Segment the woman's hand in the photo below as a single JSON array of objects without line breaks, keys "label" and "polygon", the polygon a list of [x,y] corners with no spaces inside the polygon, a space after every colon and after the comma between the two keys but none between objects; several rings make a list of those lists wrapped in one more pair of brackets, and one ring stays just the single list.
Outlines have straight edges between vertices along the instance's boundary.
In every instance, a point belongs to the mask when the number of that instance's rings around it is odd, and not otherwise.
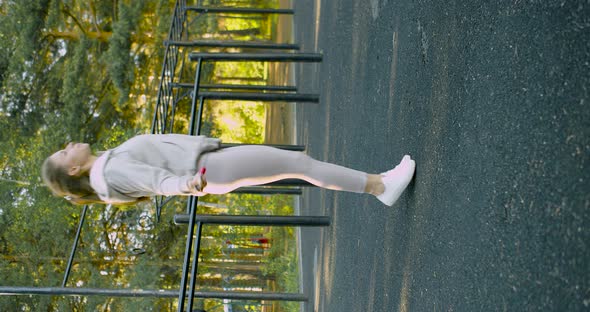
[{"label": "woman's hand", "polygon": [[207,183],[205,176],[206,168],[202,168],[195,176],[191,182],[191,184],[197,192],[202,192],[205,187],[206,187]]}]

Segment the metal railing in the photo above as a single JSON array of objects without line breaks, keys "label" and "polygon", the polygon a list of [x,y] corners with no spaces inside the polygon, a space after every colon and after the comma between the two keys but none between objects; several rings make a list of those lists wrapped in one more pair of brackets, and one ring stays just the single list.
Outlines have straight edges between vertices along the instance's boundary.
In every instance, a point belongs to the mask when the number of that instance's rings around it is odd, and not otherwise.
[{"label": "metal railing", "polygon": [[[152,121],[151,134],[167,132],[166,123],[168,119],[168,109],[178,96],[175,90],[172,86],[175,77],[179,55],[179,47],[174,45],[166,45],[160,78],[160,82]],[[168,37],[168,41],[179,41],[188,38],[188,34],[185,30],[186,12],[184,8],[186,7],[186,0],[177,0],[175,5]]]},{"label": "metal railing", "polygon": [[[180,99],[191,95],[190,121],[188,135],[200,135],[204,103],[206,99],[238,99],[264,101],[302,101],[316,103],[320,100],[316,94],[297,94],[297,88],[290,86],[260,86],[200,84],[203,61],[268,61],[291,62],[321,62],[322,54],[313,53],[189,53],[189,59],[197,63],[193,83],[183,83],[179,74],[183,71],[184,57],[180,56],[181,48],[202,47],[226,47],[289,50],[296,50],[300,47],[295,44],[286,44],[204,41],[188,41],[188,31],[186,31],[187,13],[192,11],[201,14],[235,13],[246,14],[294,14],[293,10],[287,9],[216,8],[186,5],[186,0],[176,0],[168,38],[165,43],[165,52],[160,81],[152,122],[151,134],[166,133],[173,130],[174,110]],[[174,221],[178,224],[188,224],[186,246],[179,290],[105,289],[66,287],[74,260],[83,226],[89,207],[84,205],[61,287],[10,287],[0,286],[0,293],[7,294],[48,295],[90,295],[116,297],[178,297],[178,311],[184,311],[186,301],[188,312],[192,310],[194,298],[207,298],[245,300],[308,301],[304,294],[235,291],[209,292],[196,290],[196,281],[198,273],[198,259],[202,229],[205,224],[243,225],[248,226],[329,226],[331,221],[330,217],[322,216],[226,216],[197,214],[197,197],[189,197],[186,214],[175,215]],[[237,189],[237,193],[301,195],[301,189],[268,187],[264,186]],[[268,185],[277,186],[309,186],[309,183],[298,180],[282,180]],[[304,150],[304,146],[292,145],[270,145],[279,148],[300,151]],[[155,200],[159,218],[161,206],[168,201],[160,197]],[[254,92],[203,91],[200,89],[245,90]],[[223,143],[222,149],[241,144]],[[192,88],[192,93],[181,91]],[[178,65],[179,60],[182,64],[179,71]]]},{"label": "metal railing", "polygon": [[[178,306],[178,311],[184,311],[185,302],[188,296],[187,310],[192,311],[193,301],[198,271],[198,257],[200,249],[200,240],[204,224],[245,225],[300,226],[326,226],[330,224],[329,218],[322,216],[318,217],[276,216],[206,216],[197,214],[197,197],[190,197],[187,206],[187,215],[177,215],[175,222],[184,224],[188,222],[188,229]],[[202,123],[202,114],[207,92],[200,92],[201,70],[204,60],[223,61],[265,60],[276,61],[307,61],[316,62],[321,61],[321,55],[305,54],[304,58],[299,58],[300,54],[280,54],[279,58],[276,54],[245,54],[241,57],[235,54],[229,54],[202,53],[198,54],[190,53],[190,59],[197,62],[191,102],[191,114],[188,135],[199,135]],[[279,181],[272,184],[290,184],[309,185],[308,183],[297,180]],[[280,296],[275,300],[283,300]],[[194,253],[192,250],[194,244]]]},{"label": "metal railing", "polygon": [[[176,224],[188,224],[186,244],[178,303],[178,311],[185,311],[185,302],[188,296],[187,310],[192,311],[198,271],[200,242],[203,226],[207,224],[240,225],[290,226],[328,226],[331,218],[322,216],[223,216],[201,215],[197,214],[197,197],[190,197],[187,206],[187,214],[175,216]],[[188,135],[199,135],[201,130],[204,104],[207,99],[236,99],[266,101],[303,101],[316,103],[320,100],[318,95],[285,93],[254,93],[220,92],[202,91],[201,80],[203,62],[240,61],[302,62],[322,62],[322,55],[317,53],[221,53],[191,52],[189,56],[189,60],[196,62],[196,67],[191,96],[190,122],[188,131]],[[186,11],[196,11],[202,13],[254,13],[293,14],[293,10],[228,8],[213,8],[187,7]],[[273,185],[309,185],[308,183],[297,180],[290,180],[286,181],[279,181]],[[280,47],[270,44],[262,45],[251,44],[247,46],[262,49],[279,49],[288,47]],[[168,42],[168,46],[172,45],[193,47],[198,45],[193,42]],[[300,296],[301,301],[307,301],[306,297],[301,294],[290,294],[290,296]],[[228,42],[225,46],[237,46],[237,42]],[[274,300],[287,300],[287,297],[278,296]],[[175,84],[187,88],[191,87],[187,84],[183,85]],[[224,46],[224,44],[215,43],[215,46]],[[206,46],[202,42],[200,46]]]}]

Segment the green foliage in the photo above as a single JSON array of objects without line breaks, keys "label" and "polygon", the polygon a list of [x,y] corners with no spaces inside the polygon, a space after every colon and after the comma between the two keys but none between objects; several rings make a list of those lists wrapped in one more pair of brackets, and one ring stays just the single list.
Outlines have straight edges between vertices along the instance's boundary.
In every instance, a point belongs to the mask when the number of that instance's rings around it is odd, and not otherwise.
[{"label": "green foliage", "polygon": [[88,116],[88,104],[93,105],[91,88],[89,76],[93,74],[87,71],[89,67],[87,53],[91,43],[84,38],[78,42],[73,43],[74,48],[72,57],[67,60],[65,66],[69,69],[65,74],[63,81],[61,100],[64,104],[64,112],[63,121],[73,129],[80,129],[76,134],[76,137],[72,137],[73,140],[81,141],[85,139],[84,133],[86,130],[84,126],[86,123],[84,116]]},{"label": "green foliage", "polygon": [[131,44],[132,46],[131,36],[136,27],[141,11],[143,5],[143,1],[134,1],[128,4],[124,1],[120,1],[118,7],[119,15],[117,20],[113,25],[113,33],[109,41],[110,45],[105,59],[108,65],[108,70],[113,82],[119,93],[119,103],[125,103],[128,99],[130,91],[130,86],[133,80],[133,72],[134,60],[131,54]]},{"label": "green foliage", "polygon": [[215,101],[210,101],[212,102],[210,107],[214,108],[214,113],[216,117],[214,121],[214,126],[218,132],[217,136],[226,142],[236,142],[258,144],[263,143],[264,139],[264,128],[265,108],[264,104],[255,102],[223,101],[225,102]]},{"label": "green foliage", "polygon": [[[120,1],[74,1],[45,0],[41,1],[0,1],[0,154],[0,273],[4,285],[50,287],[60,286],[82,209],[54,196],[40,183],[39,166],[45,158],[71,140],[90,142],[95,151],[108,149],[149,128],[164,52],[162,43],[169,29],[174,0]],[[178,289],[187,228],[173,224],[173,214],[185,211],[186,198],[177,198],[164,207],[161,221],[155,224],[155,208],[150,202],[131,207],[105,207],[97,204],[89,209],[69,281],[69,287]],[[200,282],[211,290],[251,287],[289,289],[297,283],[292,231],[277,233],[261,227],[220,227],[208,226],[201,255]],[[96,297],[0,296],[0,311],[166,311],[175,309],[172,299],[132,299]],[[265,110],[263,104],[235,102],[218,113],[216,103],[209,101],[202,132],[215,136],[227,136],[226,141],[263,143]],[[290,197],[231,195],[204,197],[199,200],[216,206],[199,206],[199,213],[292,214]],[[270,39],[268,18],[229,17],[205,20],[206,28],[214,31],[212,38]],[[268,68],[263,63],[243,63],[236,66],[205,64],[203,81],[210,83],[238,83],[261,84],[266,82]],[[178,103],[174,132],[186,132],[190,103],[185,99]],[[263,248],[249,239],[255,237],[270,238],[272,244]],[[235,302],[235,306],[260,311],[258,304]],[[268,6],[276,1],[250,1],[251,6]],[[222,119],[231,116],[238,126],[230,129]],[[193,69],[186,67],[182,79],[192,79]],[[227,240],[234,241],[235,248],[228,248]],[[205,306],[221,303],[207,300]],[[143,248],[145,253],[137,255],[138,248]]]},{"label": "green foliage", "polygon": [[[72,242],[80,215],[80,207],[73,207],[61,199],[53,197],[40,182],[39,167],[43,159],[72,139],[92,142],[97,150],[113,147],[148,126],[137,126],[144,116],[118,110],[117,94],[105,68],[103,57],[108,49],[108,41],[103,41],[104,36],[110,36],[114,10],[108,8],[110,1],[97,1],[107,5],[90,8],[83,2],[71,2],[67,5],[59,1],[13,1],[0,3],[0,136],[2,143],[0,149],[0,270],[4,285],[27,286],[60,286]],[[78,255],[69,286],[82,282],[81,286],[113,287],[110,281],[95,279],[106,268],[117,268],[104,259],[107,250],[102,249],[110,243],[107,233],[123,233],[124,226],[118,221],[103,222],[103,214],[90,215],[87,224],[100,225],[85,227],[81,241],[81,251],[88,247],[94,249]],[[1,296],[0,311],[11,311],[17,308],[26,311],[46,310],[51,311],[93,311],[93,307],[104,305],[104,298],[91,298],[87,299],[39,296]],[[161,60],[159,56],[154,61],[140,64],[144,72],[158,72]],[[103,37],[92,34],[101,31]],[[119,280],[127,279],[118,273]],[[133,62],[128,70],[134,71]],[[111,213],[114,219],[118,213]],[[144,270],[141,274],[150,274]]]}]

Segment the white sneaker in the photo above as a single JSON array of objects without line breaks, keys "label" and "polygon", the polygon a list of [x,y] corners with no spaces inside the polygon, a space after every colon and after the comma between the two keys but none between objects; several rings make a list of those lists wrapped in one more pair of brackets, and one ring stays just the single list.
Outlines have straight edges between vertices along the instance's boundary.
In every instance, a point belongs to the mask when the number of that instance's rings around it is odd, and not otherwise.
[{"label": "white sneaker", "polygon": [[415,171],[415,162],[409,155],[405,155],[398,166],[382,174],[382,180],[385,186],[385,190],[383,194],[376,196],[378,199],[386,205],[391,206],[395,203],[412,179]]}]

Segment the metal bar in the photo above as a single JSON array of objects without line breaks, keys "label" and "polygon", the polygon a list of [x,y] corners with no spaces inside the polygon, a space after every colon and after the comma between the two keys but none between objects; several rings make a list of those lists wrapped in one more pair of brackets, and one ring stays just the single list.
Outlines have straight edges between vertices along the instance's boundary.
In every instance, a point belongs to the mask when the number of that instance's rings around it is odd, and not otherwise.
[{"label": "metal bar", "polygon": [[298,179],[282,179],[284,180],[280,180],[266,184],[263,185],[270,186],[316,186],[306,181]]},{"label": "metal bar", "polygon": [[[165,116],[158,119],[158,113],[162,106],[167,104],[162,103],[163,96],[163,90],[164,86],[167,76],[170,80],[170,82],[173,81],[174,70],[176,65],[177,54],[178,50],[175,48],[173,52],[168,46],[165,51],[164,60],[162,67],[161,77],[158,91],[157,98],[156,107],[154,111],[154,115],[152,120],[151,133],[153,134],[157,132],[156,126],[157,126],[159,120],[165,123]],[[183,22],[181,19],[180,25],[180,29],[181,27],[179,38],[174,37],[175,32],[179,19],[178,15],[183,12],[181,7],[182,5],[181,1],[176,1],[174,7],[172,21],[169,30],[169,34],[168,39],[171,40],[179,39],[182,37],[183,27]],[[166,74],[169,65],[172,65],[172,71],[170,71],[170,77]],[[174,58],[173,64],[170,64],[169,60],[171,60],[170,54],[175,54],[171,57]]]},{"label": "metal bar", "polygon": [[168,197],[166,199],[162,199],[162,204],[161,204],[162,206],[175,199],[177,197],[175,196],[172,196]]},{"label": "metal bar", "polygon": [[154,199],[154,204],[156,208],[156,223],[159,223],[161,216],[162,207],[168,202],[166,201],[165,201],[163,196],[155,196]]},{"label": "metal bar", "polygon": [[[289,86],[255,85],[243,85],[221,84],[201,84],[200,87],[202,89],[238,89],[247,90],[270,91],[297,91],[297,88],[293,86]],[[193,88],[195,84],[191,83],[171,83],[169,87],[176,88]]]},{"label": "metal bar", "polygon": [[291,62],[321,62],[323,57],[321,53],[214,53],[192,52],[188,54],[191,61],[195,61],[200,58],[204,60],[223,61],[268,61]]},{"label": "metal bar", "polygon": [[276,93],[232,92],[220,92],[202,91],[199,95],[206,99],[227,100],[238,100],[261,101],[276,101],[299,102],[311,102],[315,103],[319,102],[319,94],[303,94],[281,93]]},{"label": "metal bar", "polygon": [[84,205],[79,224],[76,234],[69,260],[66,269],[62,283],[62,287],[66,287],[67,281],[69,277],[70,274],[73,261],[77,248],[81,231],[82,228],[84,223],[86,214],[88,207],[88,205]]},{"label": "metal bar", "polygon": [[[194,106],[197,95],[198,97],[202,59],[199,59],[198,61],[193,92],[191,119],[189,127],[189,135],[200,134],[202,118],[202,114],[204,103],[204,98],[199,95],[199,106],[196,121],[196,130],[195,132]],[[197,221],[197,230],[195,252],[192,267],[190,279],[188,307],[188,311],[192,311],[194,293],[194,289],[197,277],[198,255],[200,248],[200,243],[202,228],[202,223]],[[197,208],[197,197],[191,196],[191,200],[189,200],[190,209],[189,232],[192,238],[195,223],[195,219]],[[183,277],[186,282],[186,277],[188,273],[188,262],[190,259],[190,250],[192,245],[192,241],[189,243],[187,239],[187,244],[185,258],[185,264],[183,267]],[[184,307],[186,284],[182,284],[181,292],[178,305],[179,308],[179,312],[183,311]]]},{"label": "metal bar", "polygon": [[286,150],[297,151],[304,151],[306,146],[302,145],[293,145],[273,144],[254,144],[234,143],[222,143],[220,148],[227,148],[231,147],[248,145],[263,146],[267,146]]},{"label": "metal bar", "polygon": [[[190,214],[189,227],[187,237],[187,242],[183,267],[180,293],[179,297],[178,308],[179,312],[183,312],[186,296],[186,280],[188,276],[188,273],[194,228],[196,211],[198,198],[191,196],[187,204],[187,209]],[[189,135],[200,134],[202,111],[204,103],[204,99],[198,95],[200,80],[200,76],[202,64],[202,59],[198,59],[197,67],[194,84],[192,98],[191,117],[189,127]],[[190,288],[189,311],[192,310],[194,287],[196,277],[194,273],[190,277]],[[198,223],[198,233],[196,239],[196,250],[200,245],[201,223]],[[197,115],[195,116],[196,110],[195,108],[197,96],[199,99],[199,107]],[[194,262],[192,271],[196,273],[196,265],[199,263],[192,261]],[[195,132],[195,117],[197,123]],[[198,249],[196,252],[196,257],[198,257]]]},{"label": "metal bar", "polygon": [[[191,196],[187,203],[187,211],[190,216],[184,260],[183,265],[183,269],[181,279],[181,285],[178,306],[178,312],[183,312],[186,296],[186,290],[191,251],[193,240],[194,228],[197,205],[197,197]],[[189,135],[195,135],[195,117],[200,121],[200,116],[196,116],[196,100],[198,96],[198,92],[200,80],[200,76],[202,64],[202,59],[198,59],[197,68],[195,75],[195,79],[192,98],[191,115],[189,127]],[[200,97],[200,107],[202,106],[204,98]],[[197,126],[197,134],[200,128]],[[201,109],[199,109],[199,114],[201,113]],[[197,241],[201,238],[197,237]],[[193,275],[190,279],[194,279]]]},{"label": "metal bar", "polygon": [[[176,94],[177,95],[173,97],[172,106],[171,110],[169,114],[170,114],[168,130],[167,132],[174,132],[174,127],[173,129],[174,123],[174,119],[176,111],[177,104],[179,101],[180,100],[178,94],[181,93],[182,92],[174,92],[173,90],[172,94]],[[184,97],[184,95],[182,94],[180,94],[180,97]]]},{"label": "metal bar", "polygon": [[152,119],[151,129],[150,132],[151,134],[155,134],[156,132],[156,127],[158,119],[157,117],[158,113],[158,109],[159,103],[160,100],[158,99],[156,103],[156,107],[155,107]]},{"label": "metal bar", "polygon": [[[196,215],[196,221],[205,224],[241,225],[280,226],[329,226],[331,222],[330,217],[324,216],[254,216],[232,215]],[[174,222],[177,224],[185,224],[189,222],[189,219],[193,217],[192,215],[180,214],[174,215]]]},{"label": "metal bar", "polygon": [[191,110],[191,114],[189,123],[188,127],[189,127],[188,135],[195,135],[195,124],[194,122],[197,117],[196,114],[197,110],[196,105],[196,99],[193,99],[192,101]]},{"label": "metal bar", "polygon": [[[37,295],[66,296],[97,296],[120,297],[146,297],[173,298],[177,297],[180,290],[154,290],[132,289],[109,289],[89,288],[57,287],[22,287],[0,286],[0,296],[5,295]],[[196,291],[194,297],[206,299],[215,298],[220,299],[243,300],[270,300],[293,301],[307,301],[308,299],[304,294],[290,293],[247,292],[234,292],[230,291],[218,292]]]},{"label": "metal bar", "polygon": [[245,8],[223,7],[210,7],[190,6],[186,6],[185,9],[187,11],[193,11],[201,13],[229,13],[252,14],[294,14],[294,9],[272,9],[250,8]]},{"label": "metal bar", "polygon": [[199,91],[200,76],[202,65],[202,59],[198,59],[197,67],[195,75],[195,81],[193,87],[193,91],[191,105],[191,114],[189,128],[189,135],[194,135],[195,133],[194,134],[195,129],[194,128],[196,115],[196,102],[198,95],[199,97],[198,89]]},{"label": "metal bar", "polygon": [[[157,97],[156,108],[154,111],[154,116],[152,121],[151,134],[156,133],[156,129],[157,119],[158,108],[162,105],[161,101],[162,97],[162,90],[164,82],[164,78],[166,74],[166,63],[168,59],[168,53],[170,53],[170,49],[166,47],[164,58],[164,62],[162,66],[161,76]],[[170,36],[172,36],[172,31],[174,28],[174,16],[172,16],[173,21],[170,26],[169,31],[169,39],[174,39]],[[174,10],[175,14],[179,4],[177,0],[173,12]]]},{"label": "metal bar", "polygon": [[200,135],[202,124],[202,114],[203,114],[205,98],[202,96],[200,96],[199,103],[199,105],[197,117],[196,131],[197,135]]},{"label": "metal bar", "polygon": [[243,187],[232,191],[232,193],[245,194],[254,194],[273,195],[277,194],[292,195],[301,195],[303,191],[299,188],[275,188],[255,187]]},{"label": "metal bar", "polygon": [[[164,90],[165,91],[164,96],[166,100],[165,99],[165,103],[166,104],[161,107],[161,119],[160,132],[164,133],[165,131],[166,133],[166,124],[169,117],[168,112],[170,104],[170,99],[174,100],[173,96],[174,92],[174,89],[173,89],[168,86],[166,86]],[[170,81],[172,81],[173,77],[169,76]],[[166,65],[169,66],[171,65]]]},{"label": "metal bar", "polygon": [[187,220],[189,224],[188,229],[185,252],[183,264],[183,269],[181,277],[181,284],[179,296],[178,307],[178,312],[183,312],[186,296],[186,288],[190,262],[191,250],[193,242],[194,226],[197,206],[196,203],[197,199],[193,196],[191,196],[186,206],[190,206],[189,213]]},{"label": "metal bar", "polygon": [[190,47],[207,47],[230,48],[241,48],[264,49],[292,50],[297,50],[301,48],[298,44],[280,43],[258,42],[249,41],[225,40],[226,41],[218,40],[207,40],[185,41],[171,40],[167,40],[163,42],[165,46]]},{"label": "metal bar", "polygon": [[[173,132],[174,130],[174,119],[176,112],[177,106],[178,108],[178,103],[185,98],[190,97],[191,91],[187,90],[186,91],[181,93],[181,94],[176,97],[176,101],[173,104],[172,114],[171,118],[170,127],[170,131]],[[193,88],[191,85],[191,89]]]},{"label": "metal bar", "polygon": [[[242,187],[232,191],[232,193],[243,194],[251,194],[274,195],[279,194],[290,195],[302,195],[302,189],[300,188],[263,187]],[[177,196],[171,196],[164,199],[160,199],[158,206],[160,209],[171,201],[177,198]],[[187,213],[189,212],[187,209]]]},{"label": "metal bar", "polygon": [[193,257],[193,261],[192,265],[191,276],[189,291],[188,311],[192,311],[195,291],[195,286],[197,278],[198,270],[198,258],[200,250],[200,246],[201,246],[200,242],[202,231],[202,223],[197,221],[197,229],[195,245]]}]

